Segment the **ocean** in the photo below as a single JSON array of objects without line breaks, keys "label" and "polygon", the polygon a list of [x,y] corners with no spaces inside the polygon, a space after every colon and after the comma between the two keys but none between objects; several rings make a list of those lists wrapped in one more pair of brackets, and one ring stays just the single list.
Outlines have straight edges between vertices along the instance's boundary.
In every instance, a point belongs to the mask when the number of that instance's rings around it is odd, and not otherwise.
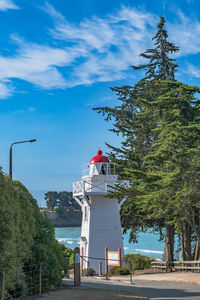
[{"label": "ocean", "polygon": [[[143,255],[147,255],[156,259],[162,259],[164,246],[164,242],[163,241],[159,241],[159,235],[154,234],[150,232],[146,233],[140,233],[138,236],[138,243],[129,243],[129,234],[123,234],[124,250],[125,254],[134,254],[138,253]],[[57,240],[61,243],[65,245],[66,247],[71,248],[79,247],[79,243],[78,240],[80,236],[81,232],[81,227],[65,227],[61,228],[55,228],[55,235]]]}]

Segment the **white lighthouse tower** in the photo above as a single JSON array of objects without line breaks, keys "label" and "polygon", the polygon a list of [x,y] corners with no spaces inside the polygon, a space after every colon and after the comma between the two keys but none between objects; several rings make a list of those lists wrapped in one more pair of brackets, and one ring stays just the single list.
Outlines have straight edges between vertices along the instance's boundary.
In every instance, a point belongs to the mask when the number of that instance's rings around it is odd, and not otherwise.
[{"label": "white lighthouse tower", "polygon": [[118,175],[115,174],[115,165],[111,163],[108,158],[102,155],[102,151],[98,150],[97,155],[93,157],[88,165],[84,169],[84,173],[82,177],[82,181],[73,183],[73,197],[81,207],[82,211],[82,224],[80,242],[80,253],[82,257],[81,262],[81,269],[93,268],[97,274],[98,272],[99,261],[102,261],[103,271],[105,267],[104,258],[105,260],[105,247],[108,246],[109,251],[116,251],[121,248],[122,259],[124,255],[120,216],[121,205],[126,201],[125,197],[119,204],[117,199],[109,198],[105,197],[109,191],[115,190],[116,185],[128,185],[128,181],[117,181]]}]

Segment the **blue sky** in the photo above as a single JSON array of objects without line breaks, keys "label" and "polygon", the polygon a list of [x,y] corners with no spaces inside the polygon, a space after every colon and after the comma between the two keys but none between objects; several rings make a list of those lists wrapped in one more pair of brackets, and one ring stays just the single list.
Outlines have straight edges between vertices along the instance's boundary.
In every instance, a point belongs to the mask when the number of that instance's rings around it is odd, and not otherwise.
[{"label": "blue sky", "polygon": [[143,74],[132,70],[131,65],[136,65],[143,62],[139,54],[152,46],[151,39],[156,31],[156,25],[159,21],[159,16],[166,17],[169,40],[181,48],[176,57],[179,67],[177,74],[177,79],[193,85],[199,85],[200,71],[200,5],[198,0],[167,0],[132,0],[128,1],[112,0],[51,0],[47,1],[39,0],[0,0],[0,134],[1,141],[0,154],[0,163],[4,172],[8,174],[8,155],[9,147],[12,142],[33,138],[37,139],[37,143],[16,145],[13,149],[13,178],[22,181],[41,204],[45,192],[49,190],[72,190],[72,182],[80,180],[82,164],[89,162],[99,147],[106,153],[105,142],[115,145],[119,145],[120,139],[107,130],[112,126],[106,123],[101,116],[91,109],[97,106],[116,105],[118,101],[116,96],[111,92],[110,87],[126,84],[133,85]]}]

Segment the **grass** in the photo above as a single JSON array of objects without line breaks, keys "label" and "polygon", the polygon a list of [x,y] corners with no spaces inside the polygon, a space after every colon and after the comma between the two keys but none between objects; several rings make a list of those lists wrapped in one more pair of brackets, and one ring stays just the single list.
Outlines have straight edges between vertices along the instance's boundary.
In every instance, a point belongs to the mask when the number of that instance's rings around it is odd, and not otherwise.
[{"label": "grass", "polygon": [[92,289],[85,288],[64,288],[66,289],[61,289],[51,292],[46,295],[39,298],[41,300],[63,300],[67,299],[80,300],[122,300],[147,300],[147,298],[137,295],[135,293],[123,291],[115,290]]}]

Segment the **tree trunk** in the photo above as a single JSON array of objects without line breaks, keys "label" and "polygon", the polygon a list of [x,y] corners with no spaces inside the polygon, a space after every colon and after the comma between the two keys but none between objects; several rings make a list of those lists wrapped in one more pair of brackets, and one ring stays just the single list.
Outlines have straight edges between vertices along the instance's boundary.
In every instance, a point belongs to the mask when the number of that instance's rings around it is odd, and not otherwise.
[{"label": "tree trunk", "polygon": [[200,256],[199,254],[200,252],[200,242],[197,237],[194,253],[194,260],[199,260]]},{"label": "tree trunk", "polygon": [[166,261],[173,261],[174,251],[174,226],[167,225],[166,227],[165,240],[164,255],[163,260]]},{"label": "tree trunk", "polygon": [[184,223],[183,234],[181,237],[181,244],[182,256],[182,260],[187,261],[187,260],[191,260],[192,259],[191,248],[191,228],[189,224],[188,226],[187,222],[185,225]]},{"label": "tree trunk", "polygon": [[184,256],[185,252],[184,247],[184,236],[183,233],[180,237],[181,243],[181,260],[184,261]]},{"label": "tree trunk", "polygon": [[194,252],[194,260],[199,260],[200,258],[200,222],[199,217],[200,211],[195,211],[191,209],[190,211],[192,216],[193,217],[188,217],[187,221],[190,225],[192,229],[196,235],[196,244]]}]

